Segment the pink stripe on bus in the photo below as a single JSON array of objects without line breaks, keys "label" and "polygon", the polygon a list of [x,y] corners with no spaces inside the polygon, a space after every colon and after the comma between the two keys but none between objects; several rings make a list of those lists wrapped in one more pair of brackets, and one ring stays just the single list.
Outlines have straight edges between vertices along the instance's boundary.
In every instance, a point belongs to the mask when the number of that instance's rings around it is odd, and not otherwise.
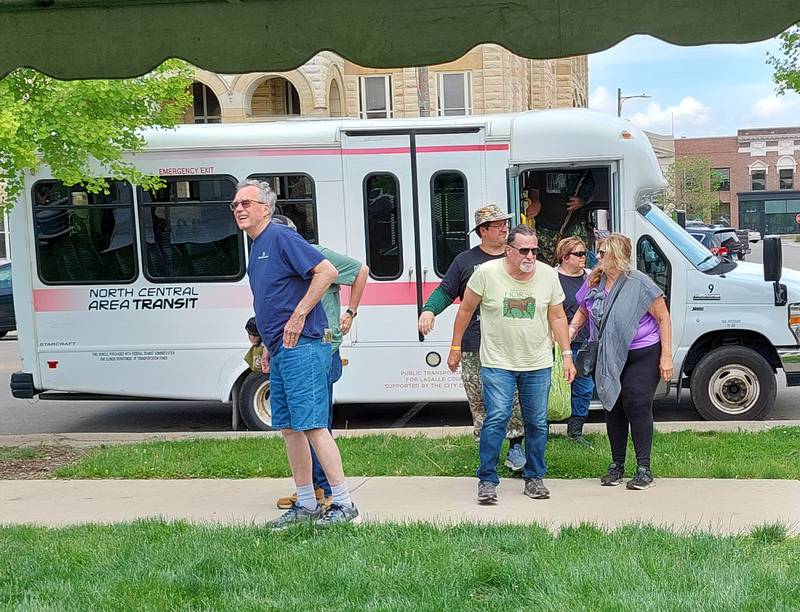
[{"label": "pink stripe on bus", "polygon": [[[124,287],[134,291],[134,296],[115,295],[111,287],[111,293],[101,293],[102,297],[90,296],[90,287],[33,289],[33,304],[35,312],[57,312],[88,311],[90,303],[100,300],[120,302],[124,300],[144,299],[155,300],[165,298],[158,296],[138,293],[143,287]],[[401,306],[416,305],[416,284],[412,281],[370,281],[366,286],[361,302],[361,306]],[[248,285],[213,286],[195,286],[198,299],[195,307],[199,309],[252,308],[252,295]],[[439,284],[439,281],[423,283],[423,301],[427,298]],[[346,305],[350,295],[350,287],[342,286],[340,296],[342,304]],[[131,303],[127,309],[119,310],[119,305],[115,306],[116,312],[132,312],[136,310]],[[100,308],[98,304],[95,308],[109,311],[108,307]],[[103,290],[110,288],[96,288]]]}]

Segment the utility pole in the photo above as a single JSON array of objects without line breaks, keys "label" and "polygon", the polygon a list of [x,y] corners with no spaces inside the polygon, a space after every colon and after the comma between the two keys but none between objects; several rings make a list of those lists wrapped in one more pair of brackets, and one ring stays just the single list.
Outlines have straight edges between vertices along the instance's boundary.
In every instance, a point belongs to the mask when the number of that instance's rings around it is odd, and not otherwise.
[{"label": "utility pole", "polygon": [[417,74],[417,88],[418,104],[420,117],[426,117],[430,116],[430,99],[428,66],[421,66],[416,68]]}]

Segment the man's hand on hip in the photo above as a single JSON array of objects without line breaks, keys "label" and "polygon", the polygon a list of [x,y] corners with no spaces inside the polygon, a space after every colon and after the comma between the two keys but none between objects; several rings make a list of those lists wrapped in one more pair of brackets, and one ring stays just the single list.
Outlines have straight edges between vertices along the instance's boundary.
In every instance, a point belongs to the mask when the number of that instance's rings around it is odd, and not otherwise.
[{"label": "man's hand on hip", "polygon": [[297,343],[304,327],[306,316],[298,313],[294,312],[289,319],[284,327],[283,340],[283,346],[289,348],[295,347]]}]

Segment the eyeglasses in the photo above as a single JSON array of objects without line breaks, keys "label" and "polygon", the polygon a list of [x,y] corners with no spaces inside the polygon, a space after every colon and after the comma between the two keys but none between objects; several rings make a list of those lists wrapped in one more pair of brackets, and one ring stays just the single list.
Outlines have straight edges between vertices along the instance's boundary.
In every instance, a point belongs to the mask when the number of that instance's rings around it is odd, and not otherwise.
[{"label": "eyeglasses", "polygon": [[523,257],[527,257],[530,253],[535,257],[538,253],[539,250],[538,247],[525,248],[527,247],[519,248],[512,245],[506,245],[509,247],[519,252]]},{"label": "eyeglasses", "polygon": [[604,257],[605,253],[606,252],[602,250],[598,250],[597,254],[597,258],[600,259],[601,259]]},{"label": "eyeglasses", "polygon": [[587,252],[585,251],[578,251],[574,252],[570,252],[569,254],[579,258],[585,257],[587,254]]},{"label": "eyeglasses", "polygon": [[499,228],[506,228],[508,227],[508,223],[507,219],[502,221],[490,222],[485,224],[485,227],[501,229]]},{"label": "eyeglasses", "polygon": [[249,209],[253,204],[257,204],[262,203],[256,200],[248,199],[241,200],[236,200],[230,203],[229,207],[231,211],[235,211],[240,205],[245,210]]}]

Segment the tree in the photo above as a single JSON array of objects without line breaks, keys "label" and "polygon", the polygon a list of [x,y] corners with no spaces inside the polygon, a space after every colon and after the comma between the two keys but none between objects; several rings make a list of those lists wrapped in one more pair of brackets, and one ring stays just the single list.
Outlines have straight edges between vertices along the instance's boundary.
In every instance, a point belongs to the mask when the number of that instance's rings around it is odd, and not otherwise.
[{"label": "tree", "polygon": [[685,156],[676,158],[675,162],[671,165],[667,175],[668,189],[659,203],[668,214],[677,209],[686,211],[687,219],[698,219],[711,224],[713,211],[719,206],[719,199],[718,192],[723,177],[710,166],[710,160],[699,156]]},{"label": "tree", "polygon": [[[88,191],[97,193],[107,188],[105,178],[123,179],[150,189],[162,184],[158,177],[144,175],[129,161],[122,158],[125,151],[141,151],[145,144],[140,132],[143,128],[171,128],[180,122],[191,101],[192,70],[188,65],[178,60],[169,60],[148,74],[134,79],[113,80],[59,81],[31,69],[17,69],[0,80],[0,185],[4,186],[6,207],[13,205],[22,188],[24,172],[34,172],[43,164],[49,165],[54,177],[67,185],[82,183]],[[105,170],[92,168],[93,160],[97,161]]]},{"label": "tree", "polygon": [[778,87],[778,93],[783,94],[787,89],[792,90],[800,93],[800,22],[779,35],[780,43],[780,55],[768,55],[767,63],[774,67],[773,79]]}]

